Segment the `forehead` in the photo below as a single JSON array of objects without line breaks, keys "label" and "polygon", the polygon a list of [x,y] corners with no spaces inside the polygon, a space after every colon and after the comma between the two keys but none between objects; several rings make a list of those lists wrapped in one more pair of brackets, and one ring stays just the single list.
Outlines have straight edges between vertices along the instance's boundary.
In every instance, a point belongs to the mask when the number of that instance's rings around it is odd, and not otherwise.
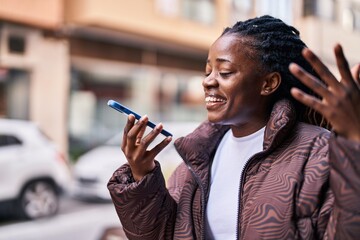
[{"label": "forehead", "polygon": [[213,56],[220,57],[225,57],[231,61],[240,61],[255,60],[255,51],[250,47],[250,43],[251,39],[233,34],[228,34],[220,37],[213,43],[209,50],[209,57]]}]

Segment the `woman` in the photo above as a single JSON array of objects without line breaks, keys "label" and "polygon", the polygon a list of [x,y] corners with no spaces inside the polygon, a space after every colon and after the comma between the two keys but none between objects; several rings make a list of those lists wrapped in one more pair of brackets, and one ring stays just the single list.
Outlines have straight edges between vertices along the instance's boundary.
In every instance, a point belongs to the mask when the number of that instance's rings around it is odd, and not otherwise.
[{"label": "woman", "polygon": [[[115,172],[108,185],[118,216],[129,239],[317,239],[328,238],[349,239],[360,236],[360,159],[360,119],[359,64],[351,73],[340,46],[335,47],[336,60],[342,78],[339,83],[317,57],[302,42],[296,29],[273,17],[264,16],[237,23],[226,29],[210,48],[203,83],[208,120],[201,124],[194,132],[183,138],[176,140],[175,145],[184,162],[175,170],[166,187],[159,163],[154,160],[156,156],[172,139],[168,138],[152,149],[145,150],[162,129],[161,123],[150,133],[144,137],[147,116],[135,123],[134,116],[129,116],[124,132],[122,149],[129,162]],[[328,126],[327,121],[332,127],[332,133],[318,125]]]}]

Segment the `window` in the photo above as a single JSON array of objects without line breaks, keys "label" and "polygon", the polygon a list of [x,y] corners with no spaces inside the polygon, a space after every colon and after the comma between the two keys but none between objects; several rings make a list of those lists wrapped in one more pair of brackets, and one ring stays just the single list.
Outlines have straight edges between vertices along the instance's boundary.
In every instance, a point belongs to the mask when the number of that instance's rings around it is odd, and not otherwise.
[{"label": "window", "polygon": [[178,0],[156,0],[156,9],[162,14],[166,16],[173,17],[177,17],[179,13],[178,12],[179,9],[178,4]]},{"label": "window", "polygon": [[323,19],[334,21],[336,20],[336,0],[304,0],[304,6],[303,4],[304,10],[304,16],[317,16]]},{"label": "window", "polygon": [[2,147],[14,145],[20,145],[22,144],[20,140],[14,136],[8,135],[0,135],[0,147]]},{"label": "window", "polygon": [[309,16],[317,15],[316,14],[316,1],[312,0],[304,0],[303,7],[303,13],[304,17]]},{"label": "window", "polygon": [[[155,3],[156,10],[163,15],[170,17],[178,17],[189,20],[204,24],[210,25],[215,22],[215,0],[156,0]],[[247,0],[250,1],[252,0]]]},{"label": "window", "polygon": [[345,28],[351,30],[360,30],[360,3],[358,3],[352,2],[349,7],[344,9],[342,15],[342,23]]},{"label": "window", "polygon": [[233,0],[232,2],[234,7],[237,10],[235,11],[239,11],[247,14],[252,10],[253,1],[251,0]]},{"label": "window", "polygon": [[13,35],[9,35],[8,38],[8,49],[10,53],[17,54],[24,54],[26,49],[26,42],[24,37],[22,36]]},{"label": "window", "polygon": [[10,69],[0,68],[0,116],[3,117],[17,119],[29,119],[29,105],[30,89],[29,85],[30,83],[30,79],[29,72],[17,69]]},{"label": "window", "polygon": [[279,18],[288,24],[292,24],[292,1],[284,0],[258,0],[260,1],[256,1],[256,12],[260,15],[266,15],[266,14]]},{"label": "window", "polygon": [[322,19],[331,20],[333,21],[336,20],[335,1],[336,0],[319,0],[317,1],[316,10],[316,15],[322,18]]},{"label": "window", "polygon": [[253,13],[254,9],[254,1],[252,0],[232,0],[232,8],[231,12],[232,22],[234,23],[238,21],[247,19]]},{"label": "window", "polygon": [[181,3],[181,15],[186,19],[196,21],[200,23],[207,24],[213,24],[215,21],[215,5],[214,0],[182,0]]},{"label": "window", "polygon": [[353,9],[354,17],[354,29],[356,30],[360,30],[360,5],[359,3],[355,5],[354,5],[352,9]]}]

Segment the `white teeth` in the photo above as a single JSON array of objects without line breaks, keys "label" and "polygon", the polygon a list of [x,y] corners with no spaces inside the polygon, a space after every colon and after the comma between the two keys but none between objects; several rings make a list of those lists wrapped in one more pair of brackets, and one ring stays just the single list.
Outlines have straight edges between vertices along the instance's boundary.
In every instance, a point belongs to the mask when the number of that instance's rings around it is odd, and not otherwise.
[{"label": "white teeth", "polygon": [[205,98],[205,102],[225,102],[225,100],[218,98],[209,96]]}]

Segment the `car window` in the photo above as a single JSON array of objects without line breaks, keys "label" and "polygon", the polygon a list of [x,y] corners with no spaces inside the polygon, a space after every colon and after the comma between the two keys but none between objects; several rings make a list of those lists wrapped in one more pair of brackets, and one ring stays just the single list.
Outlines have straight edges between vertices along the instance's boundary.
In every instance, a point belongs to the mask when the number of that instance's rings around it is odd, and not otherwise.
[{"label": "car window", "polygon": [[21,139],[20,141],[17,137],[10,135],[8,135],[0,134],[0,147],[8,146],[13,145],[20,145],[22,144]]}]

